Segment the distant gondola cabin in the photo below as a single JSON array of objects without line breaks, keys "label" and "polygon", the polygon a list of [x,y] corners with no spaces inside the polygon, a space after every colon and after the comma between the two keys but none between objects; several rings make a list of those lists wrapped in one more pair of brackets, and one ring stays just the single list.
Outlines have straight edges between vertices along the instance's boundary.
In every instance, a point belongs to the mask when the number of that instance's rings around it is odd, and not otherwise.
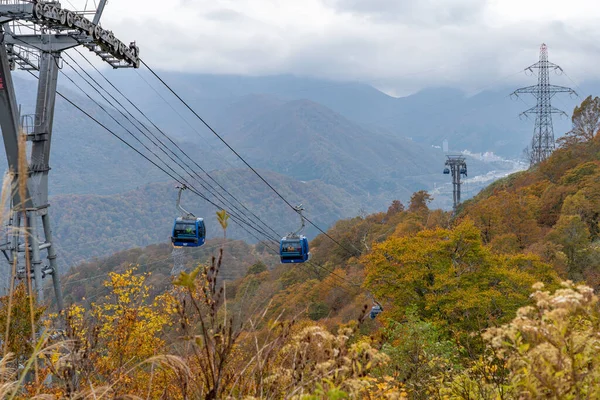
[{"label": "distant gondola cabin", "polygon": [[383,308],[378,304],[377,304],[373,306],[370,312],[370,317],[371,319],[375,319],[383,310]]}]

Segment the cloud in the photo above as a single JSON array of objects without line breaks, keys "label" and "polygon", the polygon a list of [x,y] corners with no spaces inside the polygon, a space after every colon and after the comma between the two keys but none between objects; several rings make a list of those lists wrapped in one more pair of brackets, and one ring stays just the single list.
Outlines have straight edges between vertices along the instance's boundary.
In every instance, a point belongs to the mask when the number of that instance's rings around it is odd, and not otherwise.
[{"label": "cloud", "polygon": [[486,5],[486,0],[447,0],[443,2],[432,0],[421,0],[417,1],[409,0],[326,0],[326,4],[341,12],[348,12],[358,15],[363,15],[371,18],[376,22],[390,22],[394,23],[401,22],[411,25],[438,25],[458,25],[475,21],[482,13]]},{"label": "cloud", "polygon": [[[600,72],[591,67],[600,63],[599,45],[595,39],[600,36],[600,9],[594,0],[570,0],[568,4],[554,0],[221,0],[178,0],[167,7],[155,0],[130,0],[107,3],[102,24],[125,42],[137,40],[143,59],[155,68],[193,72],[261,75],[290,73],[332,79],[355,80],[368,83],[392,93],[405,94],[430,86],[449,86],[473,91],[491,85],[532,85],[531,79],[517,72],[536,62],[540,43],[547,42],[550,52],[550,60],[562,66],[573,80],[600,79]],[[556,81],[565,85],[569,81]]]},{"label": "cloud", "polygon": [[228,9],[218,9],[213,11],[212,11],[205,14],[204,17],[210,20],[228,22],[237,22],[245,20],[245,15],[234,10]]}]

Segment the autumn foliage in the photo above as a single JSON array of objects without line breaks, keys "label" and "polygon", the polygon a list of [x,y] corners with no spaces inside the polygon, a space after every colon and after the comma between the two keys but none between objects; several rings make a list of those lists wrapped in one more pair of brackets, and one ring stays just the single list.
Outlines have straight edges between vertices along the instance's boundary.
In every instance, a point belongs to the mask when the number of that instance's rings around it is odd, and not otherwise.
[{"label": "autumn foliage", "polygon": [[[223,235],[201,259],[185,252],[185,271],[170,276],[170,247],[161,245],[119,253],[106,260],[96,260],[75,268],[67,278],[66,293],[72,304],[63,316],[54,316],[43,308],[33,309],[25,287],[17,286],[9,315],[6,299],[0,299],[0,324],[11,324],[1,338],[7,350],[0,364],[0,395],[4,398],[51,398],[240,399],[472,399],[599,398],[600,377],[598,296],[593,292],[600,286],[600,140],[600,99],[590,97],[574,110],[573,127],[550,158],[539,165],[499,181],[459,207],[456,214],[428,208],[432,197],[425,190],[414,193],[406,207],[396,199],[386,211],[341,221],[311,242],[312,262],[290,266],[277,264],[267,253],[267,244],[248,245],[227,239],[227,212],[218,213]],[[108,264],[100,282],[84,277]],[[32,359],[40,363],[40,379],[32,379]],[[379,303],[384,311],[372,320],[369,316],[370,308]],[[32,331],[43,331],[36,343]]]}]

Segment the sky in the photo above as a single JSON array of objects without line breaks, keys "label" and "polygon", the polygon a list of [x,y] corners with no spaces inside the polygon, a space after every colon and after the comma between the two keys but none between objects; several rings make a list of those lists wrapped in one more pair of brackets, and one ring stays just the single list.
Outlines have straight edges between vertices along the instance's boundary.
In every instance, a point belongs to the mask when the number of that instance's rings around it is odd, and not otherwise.
[{"label": "sky", "polygon": [[[600,63],[600,8],[595,0],[558,1],[554,0],[168,0],[108,0],[101,24],[126,43],[136,40],[144,60],[156,69],[204,73],[258,75],[289,74],[368,83],[392,95],[405,95],[427,87],[450,86],[473,92],[501,85],[526,85],[535,83],[535,79],[523,74],[523,69],[537,61],[541,42],[548,44],[550,60],[560,65],[567,73],[558,84],[575,84],[600,78],[600,69],[592,67]],[[63,1],[63,7],[82,7],[84,0]]]}]

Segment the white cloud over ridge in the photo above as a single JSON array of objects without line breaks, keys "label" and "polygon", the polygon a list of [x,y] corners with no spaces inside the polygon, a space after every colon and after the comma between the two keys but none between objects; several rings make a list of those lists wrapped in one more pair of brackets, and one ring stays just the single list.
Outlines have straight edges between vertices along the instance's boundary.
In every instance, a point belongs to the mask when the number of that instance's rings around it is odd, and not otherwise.
[{"label": "white cloud over ridge", "polygon": [[[597,23],[600,13],[596,0],[547,1],[539,0],[209,0],[174,0],[167,2],[152,0],[112,0],[106,6],[103,24],[125,42],[136,40],[146,61],[156,68],[192,72],[260,75],[293,74],[365,82],[393,93],[403,94],[430,86],[449,86],[472,90],[499,83],[532,84],[531,78],[516,73],[536,61],[539,44],[548,43],[551,61],[559,63],[575,81],[600,78],[595,66],[600,60],[600,27]],[[70,0],[76,4],[84,0]]]}]

